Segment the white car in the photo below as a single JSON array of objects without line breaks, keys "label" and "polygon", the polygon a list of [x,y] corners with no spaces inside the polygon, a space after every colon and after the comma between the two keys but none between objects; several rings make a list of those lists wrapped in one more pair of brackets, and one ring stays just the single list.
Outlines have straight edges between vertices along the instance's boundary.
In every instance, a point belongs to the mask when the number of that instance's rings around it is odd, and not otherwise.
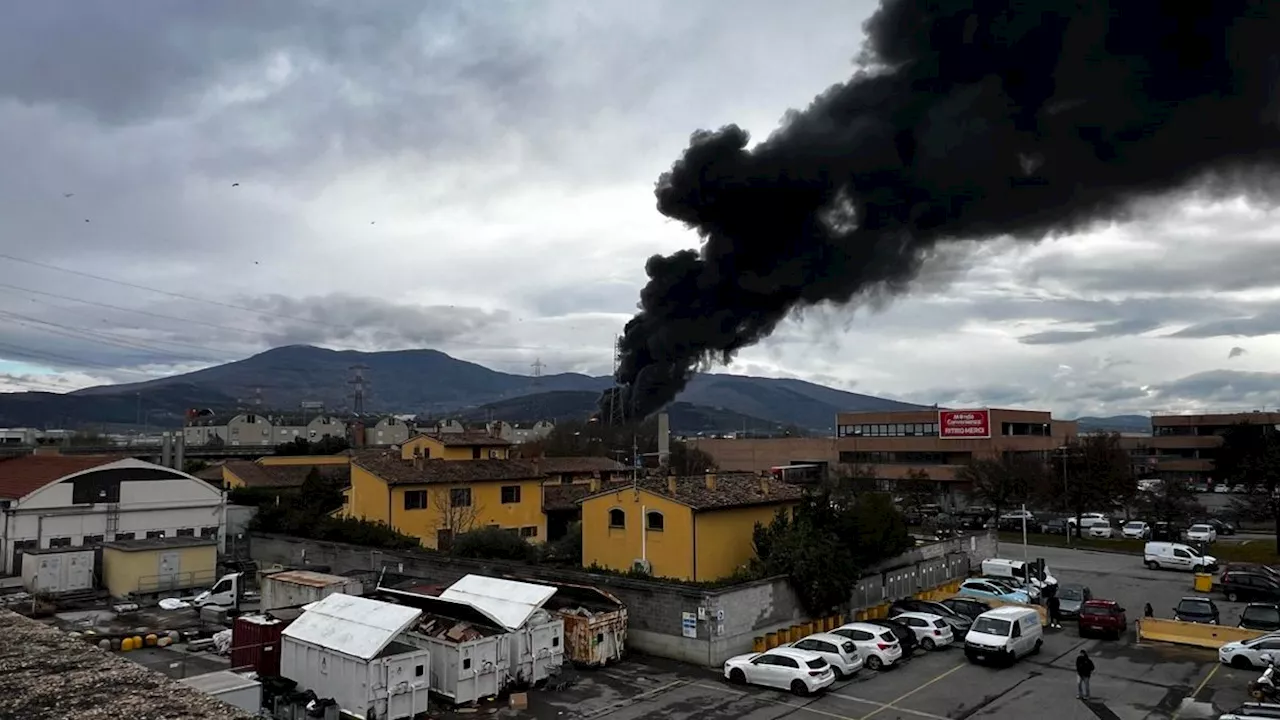
[{"label": "white car", "polygon": [[1017,521],[1021,522],[1025,519],[1028,524],[1033,523],[1035,516],[1031,511],[1023,510],[1014,511],[1002,514],[999,519],[1006,521]]},{"label": "white car", "polygon": [[724,677],[735,684],[752,684],[788,690],[798,695],[808,695],[828,687],[836,680],[833,668],[821,655],[789,647],[778,647],[762,653],[750,653],[730,658],[724,664]]},{"label": "white car", "polygon": [[1211,525],[1205,524],[1194,524],[1186,532],[1186,540],[1193,542],[1198,542],[1211,543],[1215,541],[1217,536],[1216,531]]},{"label": "white car", "polygon": [[832,666],[837,680],[841,680],[854,676],[863,666],[863,660],[852,640],[833,633],[816,633],[790,644],[790,647],[818,654]]},{"label": "white car", "polygon": [[1095,518],[1082,520],[1082,533],[1085,537],[1094,538],[1109,539],[1113,537],[1113,529],[1108,520]]},{"label": "white car", "polygon": [[833,634],[847,638],[853,642],[865,667],[876,671],[898,664],[903,658],[903,649],[893,632],[881,626],[865,623],[853,622],[831,630]]},{"label": "white car", "polygon": [[1149,539],[1152,533],[1151,527],[1145,522],[1141,521],[1131,521],[1122,526],[1122,534],[1124,538],[1133,539]]},{"label": "white car", "polygon": [[903,612],[891,618],[906,624],[912,631],[921,647],[927,651],[931,651],[948,646],[953,642],[953,634],[950,627],[941,616],[929,613],[915,612]]},{"label": "white car", "polygon": [[1108,521],[1107,516],[1101,513],[1095,512],[1086,512],[1081,514],[1079,518],[1073,515],[1067,517],[1066,522],[1068,526],[1074,528],[1078,521],[1087,527],[1091,521],[1096,520]]},{"label": "white car", "polygon": [[1226,643],[1219,650],[1219,658],[1220,662],[1240,669],[1259,668],[1264,666],[1260,655],[1268,653],[1275,655],[1280,654],[1280,633],[1271,633],[1260,637]]},{"label": "white car", "polygon": [[1231,487],[1224,483],[1219,483],[1214,486],[1213,491],[1214,493],[1218,493],[1225,494],[1231,492]]}]

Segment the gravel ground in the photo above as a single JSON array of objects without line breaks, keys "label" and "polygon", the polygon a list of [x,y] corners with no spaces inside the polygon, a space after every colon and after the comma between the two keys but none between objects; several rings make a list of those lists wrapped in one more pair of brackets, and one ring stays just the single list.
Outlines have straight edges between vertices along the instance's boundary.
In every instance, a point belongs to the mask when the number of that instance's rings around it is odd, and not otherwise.
[{"label": "gravel ground", "polygon": [[0,612],[0,689],[0,720],[249,720],[249,716],[232,707],[138,665],[36,621],[5,610]]}]

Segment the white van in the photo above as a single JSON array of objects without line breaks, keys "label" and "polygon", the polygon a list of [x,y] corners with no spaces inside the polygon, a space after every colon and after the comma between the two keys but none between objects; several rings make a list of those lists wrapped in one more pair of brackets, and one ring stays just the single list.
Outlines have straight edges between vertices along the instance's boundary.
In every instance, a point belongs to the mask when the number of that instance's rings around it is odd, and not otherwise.
[{"label": "white van", "polygon": [[[995,558],[984,560],[981,565],[982,575],[987,577],[1011,579],[1016,587],[1022,589],[1027,583],[1028,563],[1021,560]],[[1031,564],[1032,574],[1030,585],[1042,594],[1046,586],[1057,585],[1058,581],[1051,574],[1046,566],[1043,580],[1036,576],[1034,564]]]},{"label": "white van", "polygon": [[965,638],[965,654],[970,662],[1002,662],[1011,663],[1024,656],[1038,653],[1042,647],[1043,632],[1039,613],[1035,609],[1010,606],[1005,606],[985,612],[977,617]]},{"label": "white van", "polygon": [[1144,549],[1144,561],[1147,567],[1154,570],[1161,569],[1169,569],[1188,570],[1199,573],[1216,569],[1218,562],[1215,557],[1201,554],[1199,550],[1187,544],[1168,542],[1147,542]]}]

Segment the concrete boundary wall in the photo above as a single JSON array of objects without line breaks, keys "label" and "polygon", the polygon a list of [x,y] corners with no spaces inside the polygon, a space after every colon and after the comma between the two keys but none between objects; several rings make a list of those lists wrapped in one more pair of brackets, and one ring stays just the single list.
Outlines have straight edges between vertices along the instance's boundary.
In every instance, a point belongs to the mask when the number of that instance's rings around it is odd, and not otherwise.
[{"label": "concrete boundary wall", "polygon": [[[262,568],[273,563],[327,565],[334,574],[382,571],[420,578],[427,584],[449,584],[470,573],[594,585],[617,596],[628,607],[628,647],[640,652],[689,663],[717,667],[728,657],[750,651],[755,637],[810,620],[785,577],[768,578],[719,589],[705,589],[671,583],[512,562],[462,559],[436,553],[412,550],[388,551],[353,545],[268,534],[253,534],[250,539],[251,556]],[[993,535],[954,539],[916,549],[878,566],[852,590],[848,612],[867,608],[965,577],[970,567],[995,554]]]}]

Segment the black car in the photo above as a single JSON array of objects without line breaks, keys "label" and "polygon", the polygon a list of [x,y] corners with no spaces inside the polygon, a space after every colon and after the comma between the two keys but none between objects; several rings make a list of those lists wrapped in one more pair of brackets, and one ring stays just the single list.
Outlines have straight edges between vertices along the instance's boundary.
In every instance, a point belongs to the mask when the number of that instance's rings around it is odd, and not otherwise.
[{"label": "black car", "polygon": [[958,613],[943,603],[911,598],[904,598],[894,602],[890,607],[889,612],[890,619],[901,612],[915,612],[932,614],[941,617],[951,629],[956,639],[963,639],[972,625],[972,619]]},{"label": "black car", "polygon": [[1219,582],[1222,590],[1227,600],[1233,602],[1243,600],[1280,601],[1280,581],[1265,572],[1248,570],[1228,570],[1222,574]]},{"label": "black car", "polygon": [[865,621],[870,624],[880,626],[890,630],[899,641],[902,648],[904,660],[911,657],[918,645],[918,643],[913,630],[903,623],[889,619],[870,619]]},{"label": "black car", "polygon": [[967,618],[971,620],[975,619],[980,615],[992,609],[989,604],[977,598],[963,597],[953,597],[941,601],[941,604],[949,608],[959,615]]},{"label": "black car", "polygon": [[1057,518],[1048,520],[1044,522],[1040,525],[1040,532],[1044,534],[1061,535],[1066,535],[1068,531],[1068,522],[1064,519]]},{"label": "black car", "polygon": [[1280,629],[1280,606],[1273,603],[1251,603],[1243,610],[1238,627],[1267,632],[1272,632]]},{"label": "black car", "polygon": [[1202,521],[1204,524],[1208,524],[1213,527],[1218,536],[1234,535],[1237,532],[1235,526],[1230,522],[1218,519],[1211,519]]},{"label": "black car", "polygon": [[1220,615],[1218,607],[1211,599],[1203,597],[1184,597],[1173,610],[1175,619],[1180,621],[1210,624],[1220,624]]}]

